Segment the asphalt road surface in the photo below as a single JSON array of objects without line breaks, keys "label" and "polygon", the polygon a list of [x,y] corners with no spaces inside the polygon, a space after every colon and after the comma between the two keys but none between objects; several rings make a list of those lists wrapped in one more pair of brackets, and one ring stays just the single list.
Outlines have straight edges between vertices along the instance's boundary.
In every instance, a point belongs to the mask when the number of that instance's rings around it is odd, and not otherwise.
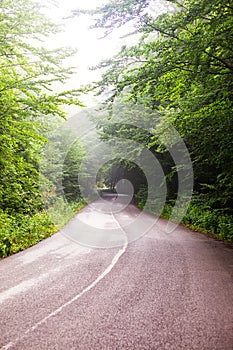
[{"label": "asphalt road surface", "polygon": [[[167,222],[161,219],[140,238],[133,240],[127,234],[127,223],[134,220],[139,213],[137,208],[129,204],[125,210],[113,214],[97,212],[94,207],[87,207],[80,214],[83,222],[90,221],[95,226],[110,230],[121,228],[125,238],[118,246],[115,240],[112,247],[92,248],[80,244],[61,232],[25,251],[0,261],[0,305],[1,309],[0,320],[0,349],[23,349],[32,350],[36,349],[89,350],[141,349],[178,350],[182,349],[213,350],[233,350],[233,293],[232,282],[233,260],[232,249],[227,245],[180,226],[169,235],[164,232]],[[66,233],[75,226],[75,218],[65,227]],[[143,218],[144,222],[153,218],[146,213]],[[83,236],[77,237],[81,244]]]}]

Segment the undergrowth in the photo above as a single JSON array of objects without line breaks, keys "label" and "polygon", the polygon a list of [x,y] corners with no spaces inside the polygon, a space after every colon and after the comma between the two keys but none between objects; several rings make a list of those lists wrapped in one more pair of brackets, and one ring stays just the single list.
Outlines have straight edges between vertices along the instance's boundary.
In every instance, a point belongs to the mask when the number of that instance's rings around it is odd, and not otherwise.
[{"label": "undergrowth", "polygon": [[[180,223],[190,228],[200,232],[207,233],[220,240],[231,242],[233,242],[233,216],[225,212],[221,209],[213,209],[208,203],[201,200],[197,197],[194,197],[191,202],[185,215]],[[156,209],[156,203],[152,202],[147,205],[148,211],[165,219],[169,219],[172,212],[174,203],[171,201],[165,204],[162,213],[158,213]],[[136,197],[136,203],[140,209],[144,208],[146,202],[145,191],[139,191],[139,193]],[[179,220],[174,219],[174,221],[179,222]]]},{"label": "undergrowth", "polygon": [[[81,200],[78,202],[70,204],[69,210],[61,197],[57,202],[55,206],[47,211],[42,211],[34,215],[14,213],[8,214],[1,210],[0,211],[0,258],[3,258],[23,250],[50,236],[56,232],[62,227],[80,210],[85,206],[85,202]],[[59,206],[59,212],[57,209]],[[62,212],[63,215],[59,214]]]}]

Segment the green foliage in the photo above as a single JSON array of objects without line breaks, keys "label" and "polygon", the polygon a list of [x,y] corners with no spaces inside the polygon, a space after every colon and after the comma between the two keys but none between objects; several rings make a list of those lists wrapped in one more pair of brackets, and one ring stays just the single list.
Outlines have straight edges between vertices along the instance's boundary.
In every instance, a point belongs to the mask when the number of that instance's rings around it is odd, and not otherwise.
[{"label": "green foliage", "polygon": [[[201,199],[195,196],[190,204],[188,209],[181,223],[195,230],[209,234],[221,240],[233,242],[233,217],[225,213],[224,210],[217,209],[213,209],[207,205],[206,199]],[[147,188],[143,186],[135,196],[137,206],[141,209],[143,209],[147,200]],[[166,219],[169,219],[173,209],[175,201],[171,200],[164,206],[161,216]],[[159,215],[155,202],[151,201],[147,206],[148,211],[155,215]]]},{"label": "green foliage", "polygon": [[84,158],[85,154],[85,152],[79,140],[78,140],[73,143],[73,144],[66,156],[63,166],[63,182],[62,180],[63,189],[65,196],[69,203],[70,202],[74,202],[80,199],[81,195],[79,185],[79,177],[81,173],[81,164]]},{"label": "green foliage", "polygon": [[[148,143],[148,147],[158,154],[163,152],[160,135],[166,138],[169,125],[173,124],[184,140],[188,148],[193,162],[195,181],[194,185],[195,193],[202,199],[197,204],[193,204],[188,214],[195,226],[214,232],[220,237],[230,237],[232,232],[233,184],[233,139],[232,135],[233,125],[232,113],[233,69],[233,7],[231,1],[227,0],[222,1],[186,0],[181,2],[174,0],[164,1],[173,10],[168,13],[158,14],[153,13],[153,1],[149,5],[147,1],[139,2],[138,8],[134,0],[130,0],[124,3],[114,0],[93,12],[97,17],[95,26],[104,29],[106,34],[110,32],[115,28],[131,20],[136,30],[142,34],[139,43],[131,47],[124,46],[116,56],[99,64],[97,68],[104,67],[105,71],[100,82],[93,87],[99,93],[108,92],[107,105],[110,111],[120,93],[127,91],[127,98],[135,102],[140,101],[144,106],[156,110],[159,117],[156,121],[144,115],[144,123],[150,124],[153,131]],[[174,173],[171,165],[167,175],[168,179]],[[200,208],[203,200],[207,208],[202,212]],[[170,192],[168,200],[174,196],[174,191]],[[195,216],[198,211],[200,223]],[[143,202],[139,192],[139,203]],[[123,135],[122,128],[119,133]]]},{"label": "green foliage", "polygon": [[102,115],[99,120],[96,120],[101,141],[102,140],[111,146],[111,157],[112,161],[107,163],[101,170],[99,175],[104,179],[103,184],[114,188],[117,181],[124,178],[128,179],[133,185],[135,194],[147,185],[147,180],[142,168],[142,163],[147,170],[147,177],[153,178],[154,174],[154,169],[150,167],[152,157],[151,152],[160,163],[162,169],[165,177],[160,180],[167,182],[167,187],[168,195],[172,198],[176,197],[177,187],[177,172],[172,170],[174,167],[174,162],[167,149],[162,148],[158,152],[159,142],[156,146],[152,140],[154,130],[160,118],[157,112],[147,107],[139,100],[135,103],[127,98],[130,96],[125,91],[119,98],[115,98],[113,109],[111,112],[111,120],[106,116]]},{"label": "green foliage", "polygon": [[64,198],[58,196],[54,196],[53,201],[53,205],[50,206],[47,211],[47,214],[50,220],[54,225],[56,231],[62,228],[75,214],[76,213],[83,208],[86,204],[84,200],[80,198],[78,198],[76,202],[72,202],[68,203],[64,199]]},{"label": "green foliage", "polygon": [[[46,214],[42,212],[43,206],[39,185],[39,166],[42,149],[47,141],[45,136],[60,119],[66,117],[62,106],[73,104],[81,106],[81,102],[78,100],[79,92],[74,90],[57,92],[53,91],[63,85],[73,72],[71,68],[65,68],[64,60],[75,52],[67,48],[59,48],[52,50],[45,48],[44,42],[49,35],[58,33],[61,29],[44,16],[41,3],[30,0],[21,0],[14,2],[7,0],[2,0],[0,6],[0,115],[1,119],[0,132],[0,193],[1,225],[0,237],[1,257],[17,251],[23,249],[54,232],[54,228]],[[49,182],[44,177],[44,182]]]},{"label": "green foliage", "polygon": [[80,199],[76,202],[72,202],[68,207],[62,198],[55,198],[56,202],[52,208],[47,211],[42,211],[32,215],[15,213],[11,215],[0,210],[0,258],[3,258],[7,256],[23,250],[50,236],[61,228],[80,210],[87,204],[84,201]]},{"label": "green foliage", "polygon": [[126,179],[130,181],[134,188],[134,193],[137,193],[143,185],[148,183],[143,172],[138,166],[137,164],[126,159],[122,158],[114,158],[114,159],[104,164],[99,171],[97,175],[97,183],[100,188],[106,188],[112,191],[116,191],[116,186],[119,181],[123,179]]},{"label": "green foliage", "polygon": [[135,196],[136,203],[139,208],[142,209],[144,208],[147,200],[148,192],[147,187],[145,186],[141,186],[140,190],[138,192]]},{"label": "green foliage", "polygon": [[183,223],[197,230],[203,231],[212,234],[214,234],[217,238],[228,241],[233,241],[233,220],[232,216],[225,214],[220,210],[211,209],[203,208],[200,203],[191,204],[183,220]]},{"label": "green foliage", "polygon": [[48,237],[57,230],[54,225],[50,220],[46,212],[41,212],[34,215],[18,214],[11,215],[4,213],[2,210],[0,213],[0,259],[9,255],[25,249],[35,244],[41,240]]},{"label": "green foliage", "polygon": [[48,204],[57,196],[64,196],[68,202],[76,201],[80,196],[80,191],[78,183],[78,179],[82,170],[80,167],[85,157],[85,151],[83,146],[71,128],[64,126],[62,122],[59,128],[53,131],[52,135],[50,136],[48,144],[45,148],[40,163],[41,180],[40,181],[42,191],[45,195],[43,197],[44,201]]},{"label": "green foliage", "polygon": [[62,61],[72,53],[70,50],[46,50],[40,42],[52,33],[56,33],[59,29],[40,13],[40,5],[29,0],[21,0],[14,3],[2,0],[0,10],[0,71],[1,75],[0,90],[0,113],[1,117],[0,150],[1,157],[0,164],[1,173],[0,188],[0,207],[5,210],[28,213],[40,209],[40,201],[38,191],[38,168],[39,154],[46,139],[42,135],[43,129],[50,124],[48,119],[66,116],[60,107],[66,104],[81,104],[77,99],[78,91],[66,91],[59,93],[52,92],[52,84],[59,82],[63,84],[72,72],[69,68],[63,68]]},{"label": "green foliage", "polygon": [[120,27],[133,19],[137,19],[140,14],[149,4],[150,0],[119,0],[117,1],[110,1],[107,4],[97,8],[96,10],[87,10],[79,9],[73,11],[73,15],[77,16],[81,14],[90,14],[95,16],[96,21],[94,27],[99,28],[105,28],[105,35],[111,33],[114,27]]}]

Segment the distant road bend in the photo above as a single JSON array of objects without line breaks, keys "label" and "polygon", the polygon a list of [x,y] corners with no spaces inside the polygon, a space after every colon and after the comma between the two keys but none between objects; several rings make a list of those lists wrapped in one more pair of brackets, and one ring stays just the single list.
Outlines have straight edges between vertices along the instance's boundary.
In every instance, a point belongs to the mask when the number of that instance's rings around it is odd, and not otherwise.
[{"label": "distant road bend", "polygon": [[[170,235],[163,233],[167,222],[161,219],[142,237],[130,243],[127,228],[128,222],[134,221],[140,211],[130,203],[123,211],[104,213],[96,209],[97,202],[81,211],[77,216],[84,224],[88,222],[94,227],[112,232],[117,229],[121,230],[121,244],[115,244],[117,237],[111,236],[112,246],[97,249],[78,244],[75,240],[60,232],[25,251],[0,261],[0,308],[0,349],[35,350],[59,349],[64,350],[120,350],[124,349],[141,350],[183,350],[233,350],[233,293],[232,283],[233,261],[232,249],[225,244],[180,226]],[[88,232],[84,228],[77,239],[92,239]],[[65,228],[66,232],[72,231],[76,224],[76,216]],[[146,213],[143,218],[144,223],[151,221],[153,217]]]}]

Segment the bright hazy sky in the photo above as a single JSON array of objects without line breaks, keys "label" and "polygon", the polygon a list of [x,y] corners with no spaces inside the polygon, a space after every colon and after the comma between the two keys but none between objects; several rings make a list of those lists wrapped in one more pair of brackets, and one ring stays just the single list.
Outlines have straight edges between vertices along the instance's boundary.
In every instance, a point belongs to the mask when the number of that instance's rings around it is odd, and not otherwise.
[{"label": "bright hazy sky", "polygon": [[[64,32],[52,37],[46,42],[46,46],[55,48],[57,47],[66,46],[78,49],[78,53],[67,61],[69,65],[76,67],[77,74],[74,74],[65,88],[78,88],[82,85],[84,85],[100,79],[101,75],[100,71],[89,70],[89,68],[95,66],[103,59],[112,57],[116,53],[119,51],[122,45],[135,43],[135,40],[137,40],[138,36],[130,37],[122,39],[121,36],[132,30],[129,27],[128,29],[124,27],[116,30],[110,35],[103,39],[99,39],[103,36],[104,31],[100,29],[89,29],[89,26],[93,23],[91,17],[83,15],[67,19],[63,19],[71,15],[71,11],[79,8],[88,9],[93,9],[105,3],[108,3],[108,0],[39,0],[44,4],[48,6],[46,13],[56,23],[62,23],[64,26]],[[154,6],[151,10],[158,14],[164,11],[162,0],[153,0]],[[51,5],[52,1],[56,2],[57,6]],[[83,100],[86,104],[86,96]]]},{"label": "bright hazy sky", "polygon": [[95,66],[103,59],[108,58],[117,53],[121,46],[125,43],[125,39],[120,39],[120,35],[122,35],[119,30],[110,35],[108,38],[100,39],[103,34],[103,30],[91,29],[88,28],[92,22],[91,18],[83,15],[68,19],[63,18],[71,15],[71,11],[78,8],[93,9],[109,0],[57,0],[57,7],[50,4],[49,0],[42,0],[48,7],[46,14],[56,23],[62,23],[64,26],[64,31],[55,36],[53,36],[46,41],[46,46],[55,48],[57,47],[66,46],[78,49],[77,55],[67,60],[68,64],[77,68],[77,74],[73,75],[68,84],[67,88],[77,88],[81,85],[87,84],[99,79],[101,77],[101,73],[97,71],[89,70],[89,67]]},{"label": "bright hazy sky", "polygon": [[95,65],[105,58],[111,57],[112,54],[116,53],[123,43],[123,40],[119,40],[119,31],[104,39],[100,39],[103,34],[103,30],[91,29],[88,28],[92,22],[91,18],[83,15],[68,19],[63,18],[70,15],[72,10],[79,8],[94,8],[101,5],[103,2],[107,3],[107,0],[58,0],[58,7],[53,7],[48,11],[48,15],[56,22],[64,24],[64,31],[58,35],[52,38],[50,44],[55,46],[68,46],[79,49],[77,55],[76,53],[75,59],[71,57],[71,61],[75,66],[79,67],[80,82],[85,83],[90,82],[91,76],[96,76],[95,72],[89,72],[88,77],[81,71]]}]

